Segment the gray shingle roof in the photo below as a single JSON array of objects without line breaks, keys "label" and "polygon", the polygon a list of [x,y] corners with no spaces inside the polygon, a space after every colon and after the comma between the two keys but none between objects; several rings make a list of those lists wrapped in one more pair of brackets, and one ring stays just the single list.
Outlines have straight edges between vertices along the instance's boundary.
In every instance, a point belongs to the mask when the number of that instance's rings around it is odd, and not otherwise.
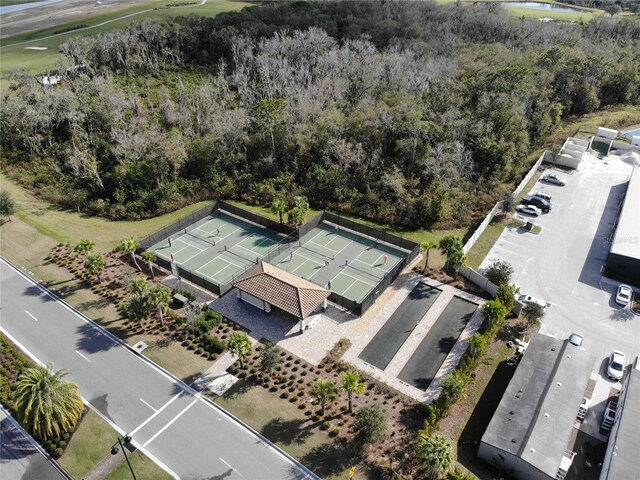
[{"label": "gray shingle roof", "polygon": [[265,262],[261,262],[235,281],[234,287],[268,303],[303,320],[309,315],[330,295],[330,291],[325,289]]},{"label": "gray shingle roof", "polygon": [[555,478],[570,437],[595,359],[583,349],[549,336],[536,334],[531,340],[515,372],[489,425],[482,438],[483,442],[520,457],[541,471]]}]

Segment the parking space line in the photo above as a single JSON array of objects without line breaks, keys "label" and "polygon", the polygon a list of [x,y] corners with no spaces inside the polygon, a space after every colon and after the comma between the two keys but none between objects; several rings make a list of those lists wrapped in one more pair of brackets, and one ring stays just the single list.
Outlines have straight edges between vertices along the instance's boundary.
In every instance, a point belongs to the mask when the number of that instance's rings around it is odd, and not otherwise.
[{"label": "parking space line", "polygon": [[25,313],[29,316],[34,320],[37,322],[39,320],[29,312],[26,310],[25,309]]}]

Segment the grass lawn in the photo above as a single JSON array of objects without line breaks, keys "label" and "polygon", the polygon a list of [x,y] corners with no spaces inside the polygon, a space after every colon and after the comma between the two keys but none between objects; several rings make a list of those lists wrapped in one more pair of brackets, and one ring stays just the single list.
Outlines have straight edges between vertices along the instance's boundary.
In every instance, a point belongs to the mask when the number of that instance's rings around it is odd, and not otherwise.
[{"label": "grass lawn", "polygon": [[111,447],[117,439],[117,432],[96,413],[92,410],[89,410],[82,420],[77,430],[74,434],[69,444],[59,462],[63,467],[73,478],[81,479],[99,463],[104,458],[109,455]]},{"label": "grass lawn", "polygon": [[[79,36],[93,35],[128,25],[146,18],[154,18],[172,16],[185,16],[191,14],[195,14],[212,17],[227,11],[238,11],[252,4],[225,0],[208,0],[205,4],[182,7],[165,7],[168,2],[161,0],[154,0],[128,8],[100,15],[94,15],[91,9],[85,18],[68,23],[33,32],[29,32],[0,40],[2,59],[0,67],[0,74],[5,74],[14,68],[23,67],[29,72],[40,73],[48,69],[55,68],[58,55],[58,47],[72,37]],[[52,36],[54,31],[80,24],[89,24],[90,28],[68,32],[60,35]],[[41,46],[49,48],[43,51],[25,50],[26,46]]]},{"label": "grass lawn", "polygon": [[116,247],[123,238],[130,236],[140,239],[152,233],[201,208],[209,202],[200,202],[170,213],[158,217],[137,221],[111,221],[98,217],[91,217],[77,213],[59,209],[36,197],[3,174],[0,178],[3,190],[7,190],[16,201],[19,210],[16,216],[56,242],[70,242],[75,243],[84,238],[88,238],[96,242],[96,250],[101,251],[110,250]]},{"label": "grass lawn", "polygon": [[[83,478],[99,463],[106,457],[111,455],[110,451],[113,444],[117,441],[118,433],[93,410],[89,410],[81,422],[59,462],[72,477],[79,480]],[[168,479],[173,478],[142,453],[137,451],[130,457],[137,478],[149,480],[158,479]],[[111,480],[131,478],[131,474],[125,462],[107,477]]]},{"label": "grass lawn", "polygon": [[[326,480],[335,480],[348,478],[349,467],[357,464],[357,457],[347,449],[339,446],[318,428],[322,421],[315,422],[307,417],[294,405],[261,387],[251,385],[241,381],[236,384],[222,397],[215,397],[214,401],[222,407],[241,419]],[[359,466],[353,479],[360,480],[371,480],[370,472]]]},{"label": "grass lawn", "polygon": [[[128,454],[131,465],[137,480],[171,480],[173,477],[163,470],[140,451],[136,451],[132,454]],[[130,480],[132,477],[128,466],[126,462],[123,462],[107,476],[105,480]]]}]

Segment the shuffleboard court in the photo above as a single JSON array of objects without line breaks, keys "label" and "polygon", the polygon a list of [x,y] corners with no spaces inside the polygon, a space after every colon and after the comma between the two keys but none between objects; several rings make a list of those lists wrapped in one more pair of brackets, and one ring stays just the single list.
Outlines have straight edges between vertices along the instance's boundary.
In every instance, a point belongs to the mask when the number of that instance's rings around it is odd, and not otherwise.
[{"label": "shuffleboard court", "polygon": [[441,290],[423,283],[418,283],[408,296],[368,344],[358,357],[364,361],[380,369],[384,370],[402,346],[422,318],[433,304],[440,294]]},{"label": "shuffleboard court", "polygon": [[427,389],[436,374],[476,309],[479,305],[454,296],[406,364],[397,377],[423,391]]}]

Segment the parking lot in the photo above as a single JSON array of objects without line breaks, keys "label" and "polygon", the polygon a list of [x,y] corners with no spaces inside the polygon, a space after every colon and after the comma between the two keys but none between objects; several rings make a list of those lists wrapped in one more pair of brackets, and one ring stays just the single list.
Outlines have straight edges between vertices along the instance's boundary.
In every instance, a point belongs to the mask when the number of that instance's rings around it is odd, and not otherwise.
[{"label": "parking lot", "polygon": [[520,287],[521,293],[541,298],[549,303],[540,332],[560,338],[567,338],[573,331],[584,336],[583,347],[596,356],[594,371],[603,375],[606,368],[605,359],[614,348],[625,352],[629,364],[640,352],[640,317],[635,316],[629,309],[618,306],[613,299],[618,283],[602,277],[600,272],[606,260],[609,247],[608,240],[613,233],[614,225],[632,167],[620,161],[605,162],[592,157],[583,161],[578,171],[566,172],[550,169],[544,173],[556,173],[568,181],[565,187],[538,182],[529,193],[541,191],[552,195],[553,211],[531,219],[543,229],[538,235],[519,229],[506,229],[480,267],[480,272],[496,259],[508,261],[514,268],[513,282]]}]

